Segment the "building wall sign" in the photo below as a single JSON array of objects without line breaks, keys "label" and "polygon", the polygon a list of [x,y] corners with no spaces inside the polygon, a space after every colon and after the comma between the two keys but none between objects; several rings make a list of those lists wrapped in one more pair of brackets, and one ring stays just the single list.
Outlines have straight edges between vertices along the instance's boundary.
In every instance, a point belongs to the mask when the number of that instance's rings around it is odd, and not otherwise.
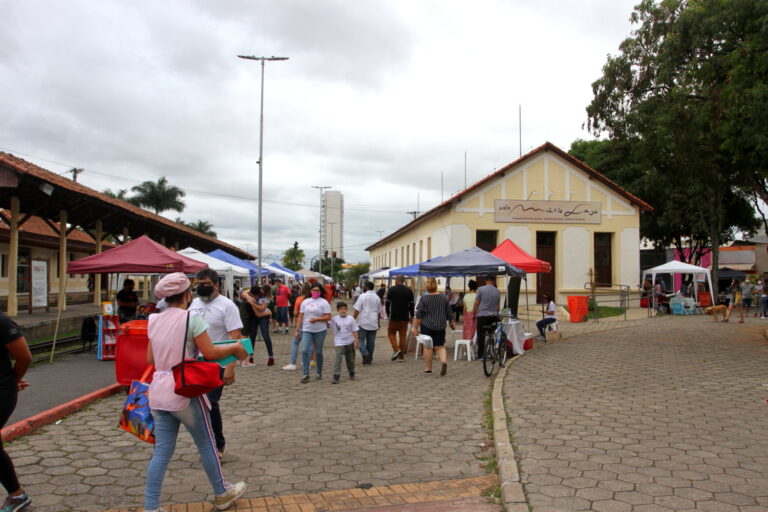
[{"label": "building wall sign", "polygon": [[497,199],[494,202],[494,214],[495,222],[553,223],[574,224],[601,224],[601,203],[594,201],[541,201]]}]

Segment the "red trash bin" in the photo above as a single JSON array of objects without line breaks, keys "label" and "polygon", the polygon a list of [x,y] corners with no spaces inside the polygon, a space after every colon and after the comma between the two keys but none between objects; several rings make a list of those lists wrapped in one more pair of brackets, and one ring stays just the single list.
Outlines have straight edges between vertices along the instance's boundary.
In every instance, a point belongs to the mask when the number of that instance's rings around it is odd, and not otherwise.
[{"label": "red trash bin", "polygon": [[117,338],[115,365],[116,377],[117,382],[122,385],[129,386],[132,380],[136,380],[140,378],[147,366],[146,356],[148,343],[147,330],[148,320],[134,320],[120,325]]},{"label": "red trash bin", "polygon": [[588,315],[588,296],[567,296],[567,302],[570,315],[570,321],[576,323],[583,322]]}]

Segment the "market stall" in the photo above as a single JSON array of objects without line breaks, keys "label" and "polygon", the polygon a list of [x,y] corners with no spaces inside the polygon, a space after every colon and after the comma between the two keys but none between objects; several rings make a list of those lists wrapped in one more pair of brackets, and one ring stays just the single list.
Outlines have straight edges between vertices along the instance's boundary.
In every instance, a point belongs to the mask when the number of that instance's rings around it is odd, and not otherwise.
[{"label": "market stall", "polygon": [[[94,255],[70,262],[67,267],[67,273],[98,274],[120,273],[134,275],[179,272],[193,274],[207,267],[206,263],[195,260],[171,250],[145,236],[141,236],[125,244]],[[141,323],[147,320],[138,320],[131,322],[130,329],[115,324],[117,316],[111,314],[111,308],[105,308],[104,314],[109,317],[107,321],[98,324],[107,330],[107,336],[114,347],[116,382],[125,385],[130,384],[131,380],[139,378],[146,367],[147,337]],[[57,318],[52,355],[55,350],[55,344],[59,322]]]},{"label": "market stall", "polygon": [[[642,277],[643,283],[650,275],[651,283],[655,285],[657,275],[666,274],[693,274],[695,282],[699,278],[708,284],[709,295],[713,290],[710,270],[705,268],[678,261],[671,261],[644,271]],[[694,294],[695,302],[701,304],[700,296],[704,292],[700,292],[698,286],[694,286]],[[655,310],[659,303],[654,292],[652,303]]]},{"label": "market stall", "polygon": [[239,278],[247,280],[251,274],[248,269],[232,263],[228,263],[208,255],[191,247],[178,251],[178,253],[200,262],[206,263],[208,267],[216,271],[223,279],[223,284],[221,288],[222,293],[229,298],[233,298],[234,288],[234,279]]}]

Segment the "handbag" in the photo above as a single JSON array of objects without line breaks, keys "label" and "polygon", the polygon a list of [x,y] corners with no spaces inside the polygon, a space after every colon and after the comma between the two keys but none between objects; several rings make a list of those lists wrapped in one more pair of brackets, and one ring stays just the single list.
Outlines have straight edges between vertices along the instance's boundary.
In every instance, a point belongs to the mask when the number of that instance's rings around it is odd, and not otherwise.
[{"label": "handbag", "polygon": [[151,444],[155,444],[154,427],[154,422],[149,405],[148,396],[149,385],[146,381],[154,367],[150,364],[144,372],[140,380],[133,380],[130,387],[129,393],[120,415],[119,427],[135,436],[141,440]]},{"label": "handbag", "polygon": [[189,313],[187,313],[186,326],[182,346],[182,352],[181,363],[172,367],[172,371],[175,383],[175,393],[179,395],[191,398],[199,396],[219,387],[223,385],[220,372],[220,365],[216,363],[196,360],[196,359],[186,359],[186,342],[189,325]]}]

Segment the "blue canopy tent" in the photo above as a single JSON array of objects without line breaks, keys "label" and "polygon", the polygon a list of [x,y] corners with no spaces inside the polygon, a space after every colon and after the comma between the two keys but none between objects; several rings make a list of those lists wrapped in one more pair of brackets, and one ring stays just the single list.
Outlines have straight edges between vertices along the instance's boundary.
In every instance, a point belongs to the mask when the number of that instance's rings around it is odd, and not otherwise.
[{"label": "blue canopy tent", "polygon": [[[236,257],[220,249],[217,249],[206,254],[210,256],[226,262],[244,267],[249,270],[251,282],[252,284],[258,274],[258,267],[250,262]],[[262,276],[266,275],[268,274],[268,270],[262,267]]]},{"label": "blue canopy tent", "polygon": [[[507,304],[513,317],[518,317],[518,305],[521,280],[526,278],[525,272],[488,252],[476,247],[445,256],[439,259],[419,264],[419,271],[421,275],[440,275],[447,276],[464,275],[507,275],[511,277],[507,287]],[[526,302],[528,297],[526,293]]]},{"label": "blue canopy tent", "polygon": [[299,281],[303,279],[303,275],[289,269],[281,265],[276,262],[273,262],[269,265],[283,271],[293,274],[295,280]]}]

